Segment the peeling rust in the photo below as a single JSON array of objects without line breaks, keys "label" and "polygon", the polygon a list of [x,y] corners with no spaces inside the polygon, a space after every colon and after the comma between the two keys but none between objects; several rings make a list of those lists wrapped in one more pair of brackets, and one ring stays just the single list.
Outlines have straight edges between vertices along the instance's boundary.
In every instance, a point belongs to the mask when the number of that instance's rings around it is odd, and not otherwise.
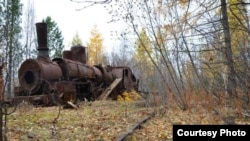
[{"label": "peeling rust", "polygon": [[[63,50],[63,58],[49,58],[48,53],[49,48],[47,46],[47,29],[46,24],[42,23],[37,23],[38,51],[38,55],[36,59],[28,59],[23,62],[20,67],[18,73],[18,77],[20,86],[15,88],[15,93],[16,99],[22,99],[26,97],[34,100],[36,96],[42,101],[49,103],[61,101],[66,104],[70,101],[74,103],[78,100],[95,100],[103,93],[112,87],[112,91],[109,91],[107,95],[114,100],[118,94],[119,94],[123,91],[128,90],[129,91],[133,89],[137,90],[138,86],[138,81],[129,67],[117,67],[106,65],[90,65],[86,64],[86,47],[80,46],[81,45],[74,46],[69,50]],[[119,79],[119,82],[114,81]]]}]

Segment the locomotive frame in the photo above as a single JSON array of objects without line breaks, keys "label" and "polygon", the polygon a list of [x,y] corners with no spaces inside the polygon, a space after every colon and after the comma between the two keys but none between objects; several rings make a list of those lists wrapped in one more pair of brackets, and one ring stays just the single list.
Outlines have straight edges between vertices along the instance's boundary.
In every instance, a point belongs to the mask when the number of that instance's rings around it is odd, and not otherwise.
[{"label": "locomotive frame", "polygon": [[46,23],[36,23],[38,46],[37,50],[38,50],[37,58],[25,60],[21,65],[18,71],[18,77],[20,86],[15,87],[15,96],[14,101],[19,101],[25,99],[34,102],[45,104],[66,103],[70,101],[74,103],[79,100],[81,101],[86,100],[97,100],[109,98],[114,99],[124,91],[138,90],[138,86],[139,80],[135,76],[130,68],[126,66],[114,66],[98,64],[99,65],[87,65],[86,48],[80,45],[71,47],[71,50],[64,50],[62,54],[63,58],[55,58],[51,59],[49,56],[49,49],[47,46],[47,27]]}]

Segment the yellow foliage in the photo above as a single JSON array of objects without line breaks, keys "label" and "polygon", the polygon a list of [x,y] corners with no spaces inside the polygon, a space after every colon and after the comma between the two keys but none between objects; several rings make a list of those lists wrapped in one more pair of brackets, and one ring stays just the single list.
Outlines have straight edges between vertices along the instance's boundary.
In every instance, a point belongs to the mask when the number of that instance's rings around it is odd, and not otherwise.
[{"label": "yellow foliage", "polygon": [[124,101],[123,97],[120,95],[117,96],[117,101]]},{"label": "yellow foliage", "polygon": [[124,92],[120,95],[117,96],[117,101],[130,101],[142,99],[142,97],[135,91],[129,91],[131,92],[126,91]]},{"label": "yellow foliage", "polygon": [[94,27],[91,31],[90,39],[88,43],[87,42],[88,52],[88,64],[92,65],[97,64],[101,64],[103,61],[103,38],[101,34],[99,32],[96,25],[94,25]]},{"label": "yellow foliage", "polygon": [[185,7],[188,3],[188,0],[179,0],[179,3],[181,7]]},{"label": "yellow foliage", "polygon": [[124,99],[124,101],[131,101],[131,99],[127,96],[125,96]]}]

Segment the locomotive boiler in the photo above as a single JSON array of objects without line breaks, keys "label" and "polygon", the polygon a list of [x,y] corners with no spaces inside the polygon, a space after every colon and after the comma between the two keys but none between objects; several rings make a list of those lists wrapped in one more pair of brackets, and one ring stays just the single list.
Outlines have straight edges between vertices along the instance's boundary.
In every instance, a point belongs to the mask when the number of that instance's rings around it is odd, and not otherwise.
[{"label": "locomotive boiler", "polygon": [[87,61],[86,52],[86,47],[80,46],[80,45],[71,47],[71,50],[64,50],[62,53],[62,58],[55,58],[51,59],[49,56],[49,49],[47,45],[47,27],[46,23],[36,23],[38,46],[37,50],[38,50],[37,58],[33,59],[28,59],[23,62],[20,67],[18,71],[18,77],[20,86],[15,88],[15,99],[28,99],[34,101],[41,102],[47,104],[52,104],[55,102],[60,102],[64,103],[69,101],[74,102],[78,100],[93,100],[110,98],[112,99],[116,99],[117,95],[121,94],[121,92],[127,90],[129,91],[134,89],[137,90],[138,86],[138,81],[134,75],[129,67],[123,66],[116,67],[108,65],[96,64],[98,65],[88,65],[86,59]]}]

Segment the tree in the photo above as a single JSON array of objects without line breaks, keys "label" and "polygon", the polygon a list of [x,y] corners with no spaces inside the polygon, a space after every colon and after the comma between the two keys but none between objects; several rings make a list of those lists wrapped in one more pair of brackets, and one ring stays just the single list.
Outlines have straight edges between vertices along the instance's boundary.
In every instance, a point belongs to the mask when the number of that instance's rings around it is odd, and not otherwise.
[{"label": "tree", "polygon": [[50,16],[47,17],[41,21],[44,22],[47,24],[48,38],[48,44],[50,55],[51,58],[60,57],[62,57],[62,52],[60,51],[62,51],[64,47],[63,43],[64,37],[63,39],[62,33],[57,25],[58,24],[54,21],[52,19]]},{"label": "tree", "polygon": [[133,55],[134,53],[133,48],[135,47],[131,46],[130,47],[131,41],[126,37],[128,36],[124,33],[121,33],[121,39],[120,44],[116,46],[117,47],[112,49],[110,56],[107,56],[110,54],[105,54],[103,62],[105,63],[105,59],[107,60],[107,57],[109,57],[109,61],[106,61],[107,63],[105,64],[111,64],[113,66],[129,66],[131,68],[136,67],[135,63],[137,62],[135,61],[134,60]]},{"label": "tree", "polygon": [[78,31],[73,38],[71,44],[73,46],[78,45],[82,45],[82,41],[79,36]]},{"label": "tree", "polygon": [[222,23],[224,36],[225,48],[225,54],[227,63],[228,73],[228,84],[227,90],[230,96],[237,94],[236,93],[236,84],[235,71],[233,61],[231,41],[231,36],[229,26],[228,15],[226,5],[226,0],[221,0],[221,4],[222,18]]},{"label": "tree", "polygon": [[[150,44],[153,54],[152,56],[149,49],[145,44],[141,46],[145,51],[152,64],[162,80],[160,84],[166,86],[167,90],[162,93],[173,93],[181,108],[185,110],[186,104],[178,97],[186,97],[186,90],[195,88],[195,93],[199,94],[202,92],[208,95],[211,94],[217,96],[223,94],[235,95],[240,91],[244,94],[248,95],[248,104],[249,102],[249,90],[250,71],[249,62],[250,58],[249,39],[250,31],[249,16],[247,12],[249,3],[244,0],[220,0],[219,4],[216,0],[205,1],[171,0],[167,1],[159,0],[149,0],[113,1],[107,0],[99,1],[95,0],[85,1],[78,1],[87,7],[97,4],[102,4],[112,16],[111,22],[116,23],[122,23],[126,30],[121,32],[133,34],[129,40],[142,38],[140,29],[144,28],[150,41]],[[241,97],[241,101],[246,101],[246,98]]]},{"label": "tree", "polygon": [[[148,51],[152,56],[152,50],[149,37],[148,37],[144,28],[140,31],[139,36],[141,36],[137,39],[136,43],[136,47],[135,56],[138,61],[138,62],[142,62],[147,64],[151,63],[151,62],[147,54],[146,50],[148,50]],[[145,46],[146,49],[145,50],[143,46]]]},{"label": "tree", "polygon": [[103,59],[103,40],[102,36],[99,32],[96,25],[94,25],[93,29],[91,31],[90,35],[90,39],[88,43],[87,42],[88,52],[88,63],[92,65],[97,64],[101,64]]},{"label": "tree", "polygon": [[[0,0],[0,46],[1,46],[0,50],[2,51],[3,50],[2,46],[4,38],[3,34],[4,32],[3,33],[4,27],[3,29],[4,23],[4,5],[5,7],[3,0]],[[2,53],[1,56],[2,57],[3,57]]]},{"label": "tree", "polygon": [[[135,47],[135,57],[136,63],[137,68],[140,73],[138,73],[138,76],[141,81],[140,88],[145,91],[149,91],[155,88],[151,85],[155,83],[153,81],[152,83],[153,69],[152,71],[153,66],[152,62],[149,57],[153,55],[153,53],[149,37],[148,37],[146,32],[144,28],[143,27],[141,31],[140,31],[138,39],[136,40]],[[149,52],[149,56],[148,54]]]},{"label": "tree", "polygon": [[[151,61],[155,70],[159,73],[161,80],[157,82],[165,86],[166,90],[161,92],[162,96],[166,96],[170,92],[174,94],[178,101],[182,109],[186,109],[186,106],[179,97],[180,97],[180,91],[178,85],[178,80],[173,63],[170,59],[171,57],[171,53],[167,52],[167,39],[162,39],[170,36],[164,36],[165,32],[163,30],[164,24],[169,20],[164,20],[165,17],[157,13],[157,9],[158,1],[150,0],[146,1],[142,0],[120,1],[104,1],[100,2],[92,0],[93,4],[108,4],[104,6],[106,6],[109,13],[111,13],[112,17],[111,22],[121,22],[125,23],[124,27],[127,27],[125,31],[121,31],[126,34],[133,33],[131,40],[135,39],[140,38],[140,28],[144,28],[147,33],[150,40],[150,44],[152,47],[154,53],[158,54],[158,60],[155,60],[153,55],[151,55],[145,45],[142,44],[141,48],[143,47],[147,56]],[[162,43],[158,42],[158,37],[162,37],[161,39]],[[171,2],[165,2],[170,5]],[[168,12],[171,9],[166,8]],[[90,0],[87,4],[91,4]],[[163,35],[158,36],[158,33]],[[111,6],[113,8],[107,8]],[[170,18],[174,16],[172,14]]]},{"label": "tree", "polygon": [[7,93],[10,97],[13,91],[12,87],[14,82],[16,71],[19,64],[18,63],[22,54],[20,54],[20,48],[21,48],[20,44],[20,40],[19,40],[21,36],[20,33],[21,33],[21,29],[20,22],[21,24],[22,6],[19,0],[11,0],[9,1],[1,2],[2,6],[0,9],[2,9],[1,18],[1,22],[2,26],[0,27],[0,31],[2,31],[1,43],[0,44],[6,48],[3,48],[3,49],[5,61],[7,61],[7,73],[6,77],[7,85]]},{"label": "tree", "polygon": [[[1,56],[2,56],[7,63],[7,68],[5,77],[5,84],[7,84],[7,96],[10,97],[13,92],[13,86],[16,74],[17,74],[17,70],[18,62],[20,59],[20,53],[18,52],[20,49],[20,39],[21,27],[20,27],[22,11],[22,6],[20,2],[20,0],[12,0],[4,1],[0,0],[0,16],[1,14],[0,21],[0,45],[4,47],[0,49],[4,52]],[[6,140],[3,130],[3,111],[7,110],[4,110],[3,101],[1,101],[0,104],[0,135],[0,140]],[[1,92],[2,96],[2,100],[4,100],[5,95],[4,90],[4,88]],[[2,71],[2,63],[1,66],[1,77],[3,76]],[[2,82],[1,86],[4,83]],[[5,129],[6,131],[6,126]]]},{"label": "tree", "polygon": [[[248,60],[250,55],[249,44],[249,37],[250,33],[249,18],[247,11],[247,6],[245,0],[239,0],[241,1],[235,0],[228,0],[227,2],[229,6],[227,10],[228,19],[230,35],[231,39],[231,46],[233,61],[233,66],[235,70],[235,79],[237,78],[240,80],[234,82],[240,87],[240,91],[242,98],[243,99],[247,101],[247,103],[250,103],[250,98],[248,93],[249,85],[248,83],[249,79],[249,75],[248,75],[250,71]],[[235,84],[234,83],[235,89],[237,88]]]},{"label": "tree", "polygon": [[34,4],[34,0],[28,0],[26,10],[25,8],[24,15],[24,25],[23,30],[24,34],[24,49],[23,47],[24,55],[24,59],[32,58],[36,56],[37,52],[36,47],[36,43],[35,39],[36,39],[35,23],[35,13]]}]

